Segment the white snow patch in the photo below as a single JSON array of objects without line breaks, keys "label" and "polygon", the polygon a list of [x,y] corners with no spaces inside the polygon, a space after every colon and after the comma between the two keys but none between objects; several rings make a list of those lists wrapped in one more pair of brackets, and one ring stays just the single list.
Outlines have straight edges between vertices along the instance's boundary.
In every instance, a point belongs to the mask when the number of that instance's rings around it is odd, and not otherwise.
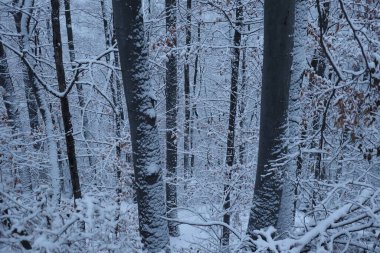
[{"label": "white snow patch", "polygon": [[146,171],[147,175],[151,175],[156,174],[159,172],[160,168],[157,164],[153,163],[152,163],[146,167]]}]

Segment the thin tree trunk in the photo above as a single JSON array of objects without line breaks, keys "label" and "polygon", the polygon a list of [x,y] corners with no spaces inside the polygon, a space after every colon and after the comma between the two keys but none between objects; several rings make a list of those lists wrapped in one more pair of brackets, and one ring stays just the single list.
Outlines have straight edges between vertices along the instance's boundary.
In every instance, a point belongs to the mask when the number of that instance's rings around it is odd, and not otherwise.
[{"label": "thin tree trunk", "polygon": [[163,251],[169,252],[169,240],[168,225],[167,221],[162,218],[166,215],[164,188],[162,173],[162,165],[160,161],[160,153],[159,138],[156,119],[154,92],[149,81],[148,62],[148,52],[145,38],[143,18],[142,1],[130,0],[113,0],[114,22],[119,48],[124,88],[127,104],[133,155],[133,159],[137,196],[139,219],[139,229],[145,251],[151,253]]},{"label": "thin tree trunk", "polygon": [[[193,174],[195,162],[194,145],[194,131],[195,125],[194,127],[195,122],[194,118],[198,117],[197,110],[197,105],[195,100],[191,102],[191,107],[190,124],[191,122],[190,129],[190,148],[191,152],[190,165],[190,169],[191,175]],[[192,91],[194,99],[196,96],[196,89],[198,77],[199,49],[198,51],[195,58],[194,69],[193,84]],[[199,48],[200,44],[201,36],[200,29],[201,23],[199,22],[197,26],[197,45]]]},{"label": "thin tree trunk", "polygon": [[254,241],[257,238],[253,231],[256,229],[261,229],[270,226],[276,226],[278,220],[279,210],[281,205],[283,168],[275,163],[284,157],[282,155],[285,150],[283,138],[286,134],[286,126],[289,95],[289,89],[291,73],[294,23],[295,4],[295,0],[286,1],[270,0],[264,1],[264,56],[262,84],[260,128],[258,159],[254,192],[253,203],[250,215],[248,227],[248,233]]},{"label": "thin tree trunk", "polygon": [[187,0],[187,10],[185,31],[186,49],[187,50],[185,59],[184,72],[184,84],[185,106],[185,111],[184,134],[184,175],[185,179],[189,178],[192,174],[191,172],[189,156],[190,150],[190,110],[190,75],[189,58],[190,54],[191,34],[191,18],[192,0]]},{"label": "thin tree trunk", "polygon": [[[81,198],[81,190],[78,171],[77,164],[75,149],[75,141],[73,135],[73,128],[72,124],[68,98],[69,97],[65,96],[60,98],[62,117],[64,125],[66,144],[67,153],[70,171],[72,187],[73,191],[74,199]],[[59,0],[51,0],[51,11],[52,26],[53,36],[54,56],[59,89],[60,92],[64,92],[66,89],[66,83],[65,72],[63,63],[62,46],[60,22],[59,18],[60,6]]]},{"label": "thin tree trunk", "polygon": [[[90,137],[89,127],[87,114],[85,112],[85,106],[84,92],[82,84],[78,82],[75,82],[76,88],[77,90],[80,109],[83,122],[83,133],[86,144],[86,148],[88,156],[90,168],[94,163],[92,160],[91,152],[90,152],[87,141]],[[75,51],[74,39],[72,26],[71,11],[71,7],[70,0],[64,0],[65,13],[66,27],[68,43],[69,55],[70,61],[72,64],[73,72],[75,67],[74,63],[76,58]]]},{"label": "thin tree trunk", "polygon": [[[239,145],[238,149],[239,155],[239,164],[242,165],[245,163],[245,152],[246,146],[244,137],[244,133],[243,133],[246,120],[246,118],[244,114],[246,107],[246,100],[242,97],[240,100],[239,113],[239,117],[238,115],[239,121]],[[246,43],[247,39],[245,39],[243,45],[244,43],[244,47],[242,50],[242,72],[241,85],[241,89],[239,93],[243,95],[247,90],[247,59],[246,54],[247,56]]]},{"label": "thin tree trunk", "polygon": [[[175,209],[177,206],[177,141],[177,91],[178,87],[177,78],[177,55],[176,51],[172,50],[167,54],[168,60],[166,64],[166,84],[165,88],[166,102],[166,165],[168,182],[166,184],[166,202],[168,214],[168,217],[173,218],[177,218],[177,212]],[[168,47],[172,49],[176,49],[177,44],[176,27],[176,0],[165,0],[166,14],[166,30]],[[179,236],[179,230],[177,224],[169,221],[169,234],[172,236]]]},{"label": "thin tree trunk", "polygon": [[[315,54],[311,62],[311,65],[318,76],[325,77],[326,63],[326,56],[321,46],[315,51]],[[317,113],[313,122],[314,124],[314,128],[316,131],[320,131],[320,138],[318,142],[318,149],[322,151],[324,144],[324,132],[326,127],[326,123],[324,121],[323,116],[321,120],[322,113]],[[330,3],[331,2],[327,1],[323,3],[323,10],[322,15],[318,17],[318,24],[320,27],[323,34],[327,31],[329,22]],[[326,168],[322,164],[322,152],[316,154],[316,161],[314,171],[314,175],[316,179],[322,180],[326,179]],[[325,106],[328,101],[324,101]]]},{"label": "thin tree trunk", "polygon": [[[237,0],[235,13],[236,17],[236,26],[234,32],[231,66],[232,69],[231,74],[231,78],[229,115],[228,128],[227,141],[226,164],[227,166],[225,174],[224,195],[223,211],[224,209],[223,223],[230,224],[230,210],[231,205],[230,200],[231,196],[231,189],[229,183],[231,179],[232,173],[232,168],[234,163],[235,157],[235,123],[237,111],[237,98],[239,73],[240,57],[241,33],[243,17],[243,6],[240,0]],[[223,225],[222,234],[222,250],[227,252],[228,250],[230,234],[230,230]]]}]

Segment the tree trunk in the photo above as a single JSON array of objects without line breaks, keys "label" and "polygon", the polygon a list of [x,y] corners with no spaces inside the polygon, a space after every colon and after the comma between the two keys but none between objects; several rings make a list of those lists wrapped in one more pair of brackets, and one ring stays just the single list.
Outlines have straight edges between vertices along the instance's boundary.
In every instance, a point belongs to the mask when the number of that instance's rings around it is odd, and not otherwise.
[{"label": "tree trunk", "polygon": [[[60,98],[62,118],[63,119],[65,135],[67,153],[70,171],[71,180],[74,198],[75,199],[81,198],[81,191],[75,149],[75,141],[73,135],[73,128],[71,120],[71,115],[69,106],[68,95]],[[66,85],[65,72],[63,63],[62,46],[60,22],[59,18],[60,6],[59,0],[51,0],[51,13],[52,25],[53,37],[54,55],[57,77],[59,89],[60,92],[64,92],[66,89]]]},{"label": "tree trunk", "polygon": [[[92,160],[91,153],[89,149],[87,140],[90,138],[90,134],[89,130],[87,114],[84,112],[86,104],[85,103],[83,87],[81,83],[77,82],[77,79],[75,83],[77,91],[80,109],[83,122],[83,137],[84,137],[87,148],[86,148],[88,156],[89,161],[89,165],[91,168],[94,163]],[[71,14],[71,7],[70,0],[64,0],[65,13],[66,27],[68,43],[69,55],[70,61],[72,64],[73,72],[75,67],[73,63],[74,63],[76,58],[75,51],[74,39],[73,34]]]},{"label": "tree trunk", "polygon": [[[177,207],[177,150],[177,91],[178,87],[177,80],[177,54],[175,50],[177,45],[176,30],[176,0],[165,0],[166,14],[166,25],[167,41],[169,49],[174,49],[167,54],[168,60],[166,64],[166,83],[165,87],[166,103],[166,162],[167,176],[168,180],[166,184],[166,201],[168,217],[173,218],[177,218],[177,211],[172,209]],[[169,234],[172,236],[179,236],[179,230],[177,224],[169,221]]]},{"label": "tree trunk", "polygon": [[[247,102],[245,98],[243,96],[240,100],[239,111],[238,109],[239,115],[238,113],[239,123],[239,144],[238,148],[239,156],[239,164],[243,166],[245,162],[246,142],[244,134],[244,127],[246,122],[246,118],[244,114],[246,107]],[[245,39],[243,44],[244,48],[242,50],[242,70],[241,87],[240,94],[244,95],[247,91],[247,61],[246,57],[247,53],[246,43],[247,39]]]},{"label": "tree trunk", "polygon": [[279,234],[285,234],[291,231],[294,223],[295,207],[295,199],[296,187],[295,182],[300,174],[301,172],[302,163],[301,144],[296,145],[301,141],[301,131],[302,123],[298,119],[301,112],[300,103],[301,103],[300,99],[303,82],[303,76],[304,70],[307,66],[305,51],[307,32],[307,12],[307,6],[305,1],[301,0],[296,0],[295,6],[295,25],[294,38],[293,61],[290,85],[289,118],[288,122],[289,132],[288,137],[291,144],[294,148],[287,150],[291,154],[299,153],[296,159],[289,161],[286,170],[281,203],[277,227]]},{"label": "tree trunk", "polygon": [[[225,174],[224,195],[223,211],[224,210],[223,222],[230,225],[230,201],[231,189],[229,183],[231,179],[232,171],[232,167],[234,163],[235,155],[235,123],[237,111],[237,98],[239,73],[240,53],[241,37],[241,33],[243,17],[243,6],[240,0],[236,0],[236,9],[235,13],[236,17],[236,26],[234,32],[231,66],[232,69],[231,74],[231,78],[229,115],[228,128],[227,141],[226,164],[227,166]],[[230,230],[223,225],[222,234],[222,243],[223,251],[227,251],[229,244]]]},{"label": "tree trunk", "polygon": [[[194,146],[194,127],[195,129],[194,123],[195,123],[194,119],[198,117],[197,110],[197,105],[195,99],[194,100],[191,104],[191,108],[190,123],[191,123],[190,128],[190,147],[191,153],[190,151],[191,156],[190,161],[190,169],[191,175],[193,172],[195,163]],[[193,87],[192,86],[193,94],[194,99],[196,96],[196,89],[198,77],[199,49],[196,54],[194,66]],[[198,22],[197,29],[197,47],[200,47],[200,42],[201,38],[200,29],[201,24],[202,23]]]},{"label": "tree trunk", "polygon": [[286,133],[286,125],[289,95],[289,89],[291,72],[293,40],[295,0],[286,1],[270,0],[264,1],[264,55],[260,120],[260,129],[258,159],[254,191],[253,204],[250,215],[247,233],[255,240],[256,236],[253,231],[256,229],[261,229],[270,226],[276,226],[278,219],[279,211],[281,203],[283,168],[275,164],[283,157],[283,153],[285,149],[283,139]]},{"label": "tree trunk", "polygon": [[144,39],[144,30],[142,1],[130,0],[113,0],[114,22],[119,48],[124,88],[127,104],[133,155],[139,217],[139,229],[145,251],[150,253],[164,251],[169,252],[169,245],[168,222],[162,217],[166,214],[165,207],[165,202],[164,187],[162,173],[162,165],[160,161],[160,151],[158,129],[157,130],[154,92],[149,81],[148,64],[148,52],[146,43]]},{"label": "tree trunk", "polygon": [[[315,50],[315,54],[311,62],[311,66],[312,66],[316,74],[321,77],[325,77],[326,65],[326,56],[323,50],[321,44],[320,47]],[[318,142],[318,149],[322,151],[324,144],[324,134],[326,122],[320,122],[323,121],[323,117],[320,116],[324,113],[323,112],[319,113],[319,111],[314,117],[313,123],[313,127],[315,130],[320,132],[320,138]],[[323,34],[327,31],[329,22],[330,1],[326,1],[323,4],[322,16],[318,16],[318,24],[320,27]],[[326,179],[326,168],[322,164],[322,152],[316,154],[316,160],[314,170],[314,175],[316,179],[322,180]],[[326,106],[326,99],[324,103]]]},{"label": "tree trunk", "polygon": [[185,31],[186,49],[187,50],[185,59],[184,72],[184,85],[185,107],[185,111],[184,134],[184,175],[185,179],[189,178],[192,174],[191,171],[189,155],[190,151],[190,96],[190,74],[189,59],[191,39],[191,16],[192,0],[187,0],[187,10]]}]

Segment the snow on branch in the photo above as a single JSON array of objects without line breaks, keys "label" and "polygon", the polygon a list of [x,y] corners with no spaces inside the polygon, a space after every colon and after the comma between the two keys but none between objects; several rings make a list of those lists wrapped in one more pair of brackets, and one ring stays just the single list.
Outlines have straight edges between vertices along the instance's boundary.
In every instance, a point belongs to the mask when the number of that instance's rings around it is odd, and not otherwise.
[{"label": "snow on branch", "polygon": [[26,51],[21,52],[2,40],[0,40],[3,44],[6,47],[18,56],[28,68],[32,70],[34,76],[37,80],[44,88],[47,91],[54,96],[58,98],[62,98],[67,96],[72,89],[77,80],[80,73],[84,71],[84,68],[80,68],[85,64],[100,64],[110,68],[115,68],[113,65],[112,67],[107,64],[100,61],[99,60],[106,55],[116,50],[114,47],[109,48],[94,58],[86,61],[85,60],[79,61],[77,67],[75,68],[75,72],[73,77],[70,82],[65,91],[60,92],[52,88],[50,84],[46,83],[44,79],[34,70],[33,65],[28,58],[32,57],[30,53]]}]

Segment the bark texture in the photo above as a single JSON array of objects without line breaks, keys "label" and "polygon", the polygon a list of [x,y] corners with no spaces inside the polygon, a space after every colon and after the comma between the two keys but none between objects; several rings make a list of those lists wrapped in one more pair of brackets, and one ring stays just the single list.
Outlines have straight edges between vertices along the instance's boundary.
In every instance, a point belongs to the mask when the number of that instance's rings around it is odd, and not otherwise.
[{"label": "bark texture", "polygon": [[124,88],[127,104],[132,146],[134,170],[136,186],[139,218],[139,229],[145,252],[159,252],[164,251],[169,252],[169,242],[168,223],[163,217],[166,213],[164,189],[162,174],[162,165],[160,161],[160,151],[158,131],[156,121],[155,100],[152,87],[149,80],[148,65],[148,52],[144,34],[143,12],[142,7],[142,1],[130,0],[113,0],[114,20],[114,24],[119,48]]},{"label": "bark texture", "polygon": [[190,52],[191,34],[191,18],[192,0],[187,0],[187,10],[186,21],[187,23],[185,27],[185,41],[187,49],[184,67],[184,85],[185,107],[185,111],[184,134],[184,175],[186,179],[187,178],[192,175],[189,156],[190,150],[190,137],[191,139],[190,132],[190,97],[191,99],[190,92],[190,75],[189,56]]},{"label": "bark texture", "polygon": [[[290,87],[289,104],[288,135],[290,143],[293,148],[288,150],[289,154],[293,154],[301,151],[301,144],[296,145],[301,141],[302,136],[301,132],[302,122],[298,120],[301,113],[300,102],[300,96],[303,83],[303,76],[304,70],[307,66],[305,50],[307,31],[307,11],[307,5],[305,1],[301,0],[296,0],[295,7],[295,26],[294,37],[293,60]],[[281,205],[277,227],[278,233],[284,235],[290,232],[294,224],[296,201],[295,197],[297,193],[296,184],[297,178],[301,172],[302,166],[302,154],[299,154],[296,159],[289,161],[286,167],[285,181],[283,187]]]},{"label": "bark texture", "polygon": [[276,226],[279,213],[282,191],[282,180],[283,168],[275,164],[282,157],[285,149],[283,139],[286,133],[286,126],[289,95],[289,88],[291,72],[293,40],[295,0],[286,1],[270,0],[264,1],[264,58],[262,83],[260,123],[259,150],[253,201],[248,227],[248,232],[253,239],[255,239],[254,229],[261,229],[270,226]]},{"label": "bark texture", "polygon": [[[168,59],[166,66],[166,83],[165,87],[166,103],[166,162],[167,176],[168,180],[166,184],[166,200],[168,215],[171,218],[177,218],[177,210],[172,210],[177,207],[177,142],[177,92],[178,88],[177,77],[177,54],[175,50],[171,50],[167,55]],[[175,49],[177,45],[176,26],[176,0],[165,0],[166,14],[166,25],[167,41],[169,49]],[[177,223],[169,222],[169,234],[172,236],[179,236],[179,231]]]}]

